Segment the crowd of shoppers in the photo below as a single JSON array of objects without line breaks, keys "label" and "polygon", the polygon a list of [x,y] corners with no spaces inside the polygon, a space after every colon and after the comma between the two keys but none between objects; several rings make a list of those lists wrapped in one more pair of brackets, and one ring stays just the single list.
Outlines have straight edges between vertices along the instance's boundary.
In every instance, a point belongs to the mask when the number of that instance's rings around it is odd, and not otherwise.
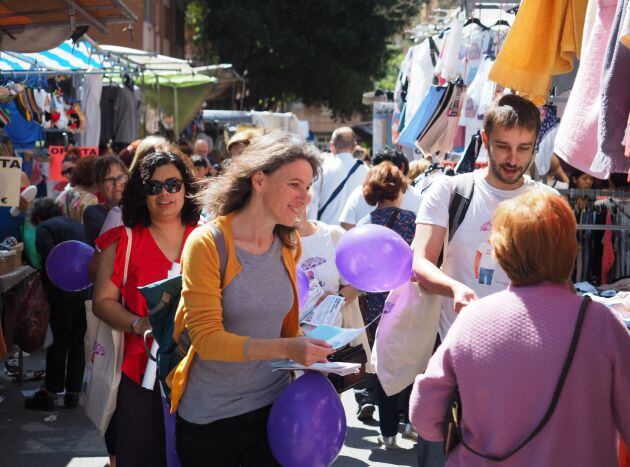
[{"label": "crowd of shoppers", "polygon": [[[398,149],[383,147],[369,158],[356,158],[357,138],[349,127],[338,128],[331,137],[329,154],[324,155],[298,137],[279,131],[237,133],[227,144],[230,157],[219,165],[211,156],[211,143],[201,137],[187,156],[161,137],[149,137],[125,148],[124,159],[113,156],[87,157],[63,162],[70,183],[54,199],[37,199],[30,210],[30,221],[36,228],[36,244],[43,261],[57,244],[72,239],[95,245],[97,251],[89,268],[95,284],[92,291],[64,292],[42,276],[51,305],[52,344],[47,350],[45,384],[25,405],[30,409],[51,410],[62,391],[66,407],[78,406],[85,364],[83,342],[86,326],[84,302],[91,293],[94,314],[114,329],[124,332],[124,353],[115,411],[105,437],[111,466],[169,465],[163,394],[159,385],[141,387],[148,363],[144,334],[151,331],[147,303],[137,288],[182,273],[182,294],[174,325],[174,338],[190,336],[190,348],[169,379],[170,402],[175,418],[174,442],[181,466],[216,465],[278,465],[267,441],[267,423],[273,402],[292,381],[289,372],[273,372],[268,361],[287,358],[306,365],[325,361],[335,351],[324,341],[303,337],[296,276],[298,265],[306,272],[315,305],[330,295],[342,295],[346,302],[335,325],[368,328],[357,340],[369,356],[387,294],[360,291],[342,277],[335,263],[335,249],[345,232],[357,226],[376,224],[392,229],[413,247],[413,278],[426,293],[443,296],[435,354],[414,385],[388,397],[376,375],[372,373],[356,391],[359,420],[370,420],[378,407],[379,443],[386,449],[399,449],[398,435],[417,441],[418,466],[488,465],[488,458],[508,457],[503,465],[614,465],[617,439],[630,440],[630,407],[624,394],[630,390],[630,334],[605,306],[588,303],[583,320],[579,319],[582,300],[568,287],[577,249],[575,216],[565,201],[554,191],[527,176],[541,124],[538,109],[525,99],[508,93],[486,109],[482,139],[490,161],[487,169],[453,177],[438,177],[421,195],[412,184],[430,164],[426,160],[411,164]],[[461,443],[445,457],[443,438],[447,409],[457,395],[462,408]],[[450,217],[451,203],[463,184],[473,187],[457,226]],[[575,188],[589,188],[594,180],[576,171],[570,179]],[[569,354],[572,358],[565,382],[557,384]],[[561,388],[558,403],[550,404],[556,388]],[[545,429],[531,437],[543,418]],[[575,329],[579,331],[577,345],[571,345]]]}]

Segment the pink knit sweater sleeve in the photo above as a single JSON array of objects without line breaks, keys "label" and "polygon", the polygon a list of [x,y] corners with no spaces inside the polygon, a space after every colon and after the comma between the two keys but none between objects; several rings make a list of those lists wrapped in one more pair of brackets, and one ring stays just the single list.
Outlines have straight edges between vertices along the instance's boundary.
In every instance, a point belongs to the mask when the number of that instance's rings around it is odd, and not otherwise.
[{"label": "pink knit sweater sleeve", "polygon": [[609,348],[611,353],[612,369],[612,398],[613,412],[616,424],[621,436],[627,444],[630,444],[630,394],[628,390],[630,387],[630,338],[628,331],[622,323],[616,319],[612,319],[613,323],[610,327],[609,340]]},{"label": "pink knit sweater sleeve", "polygon": [[417,376],[413,388],[410,398],[410,420],[420,436],[429,441],[439,441],[443,439],[444,421],[450,398],[457,385],[455,373],[453,366],[452,350],[456,340],[458,325],[457,319],[445,339],[430,360],[425,373]]}]

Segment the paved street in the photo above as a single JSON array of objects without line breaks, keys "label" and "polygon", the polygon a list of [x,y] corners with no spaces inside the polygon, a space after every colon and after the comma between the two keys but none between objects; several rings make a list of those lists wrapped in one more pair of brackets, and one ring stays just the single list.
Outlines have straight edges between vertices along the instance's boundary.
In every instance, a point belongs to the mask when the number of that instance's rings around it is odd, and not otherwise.
[{"label": "paved street", "polygon": [[[5,467],[93,467],[102,467],[107,460],[104,442],[98,433],[85,416],[82,409],[69,410],[61,405],[53,413],[31,411],[23,409],[24,397],[21,391],[31,391],[39,387],[40,382],[26,382],[19,386],[6,377],[3,371],[0,371],[0,395],[5,398],[0,404],[0,466]],[[351,392],[347,392],[343,397],[348,423],[348,431],[345,445],[334,467],[345,467],[399,465],[404,466],[415,465],[415,444],[407,440],[400,440],[401,451],[386,451],[377,445],[378,423],[363,424],[356,419],[356,405]],[[44,369],[45,364],[43,352],[39,351],[25,359],[25,369]]]}]

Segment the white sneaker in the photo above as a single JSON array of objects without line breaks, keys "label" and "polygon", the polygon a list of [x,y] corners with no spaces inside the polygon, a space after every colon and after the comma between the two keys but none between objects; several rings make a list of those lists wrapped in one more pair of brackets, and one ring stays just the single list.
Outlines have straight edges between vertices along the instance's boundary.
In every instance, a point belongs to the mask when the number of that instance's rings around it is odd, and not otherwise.
[{"label": "white sneaker", "polygon": [[396,440],[396,436],[379,436],[378,439],[378,443],[383,446],[387,450],[396,450],[403,449],[397,444]]},{"label": "white sneaker", "polygon": [[413,441],[417,441],[418,439],[418,434],[410,423],[406,423],[402,432],[402,437]]}]

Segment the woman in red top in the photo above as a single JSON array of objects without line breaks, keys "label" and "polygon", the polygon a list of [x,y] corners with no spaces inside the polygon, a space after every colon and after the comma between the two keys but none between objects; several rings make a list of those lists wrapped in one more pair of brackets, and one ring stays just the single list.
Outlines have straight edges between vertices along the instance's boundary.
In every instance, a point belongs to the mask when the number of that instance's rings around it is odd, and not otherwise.
[{"label": "woman in red top", "polygon": [[[176,150],[148,154],[132,173],[126,186],[121,201],[123,226],[112,229],[95,241],[101,251],[93,300],[94,314],[114,328],[125,332],[125,339],[121,381],[119,386],[116,411],[115,447],[118,466],[166,466],[165,438],[160,389],[148,390],[140,387],[148,359],[144,348],[143,335],[150,327],[147,304],[137,288],[169,277],[169,270],[178,273],[181,251],[187,237],[197,224],[199,212],[191,197],[197,192],[191,165],[187,158]],[[131,249],[126,283],[123,279],[129,230],[131,234]]]}]

